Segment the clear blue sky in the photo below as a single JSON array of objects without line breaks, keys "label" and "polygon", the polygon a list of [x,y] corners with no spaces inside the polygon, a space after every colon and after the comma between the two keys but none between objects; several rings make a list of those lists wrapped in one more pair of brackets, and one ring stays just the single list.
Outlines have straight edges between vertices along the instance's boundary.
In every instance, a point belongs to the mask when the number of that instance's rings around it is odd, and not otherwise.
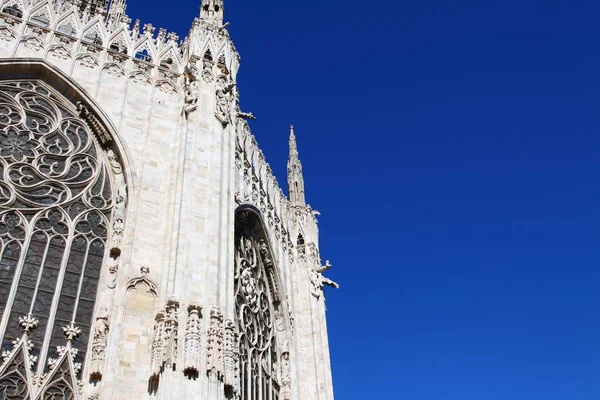
[{"label": "clear blue sky", "polygon": [[[257,1],[225,0],[230,31],[243,60],[239,78],[243,108],[259,117],[252,129],[281,183],[285,184],[288,124],[295,123],[309,202],[321,212],[322,254],[335,265],[328,275],[342,285],[339,291],[327,290],[333,370],[337,399],[482,400],[598,400],[600,396],[600,23],[600,2],[589,0],[484,0],[383,0]],[[201,1],[129,1],[129,15],[185,35]]]}]

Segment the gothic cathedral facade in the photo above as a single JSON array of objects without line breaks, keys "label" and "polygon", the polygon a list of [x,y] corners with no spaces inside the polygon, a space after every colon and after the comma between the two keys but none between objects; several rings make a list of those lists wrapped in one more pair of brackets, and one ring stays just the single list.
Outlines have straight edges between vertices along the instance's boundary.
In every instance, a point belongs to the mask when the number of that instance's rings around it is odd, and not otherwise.
[{"label": "gothic cathedral facade", "polygon": [[236,80],[240,60],[223,20],[223,0],[204,0],[186,39],[180,41],[176,34],[127,18],[125,0],[33,0],[0,0],[0,338],[1,342],[0,399],[87,400],[98,399],[333,400],[323,286],[338,286],[323,275],[331,264],[321,261],[316,213],[306,202],[303,177],[293,126],[289,138],[288,196],[284,195],[248,126],[253,114],[241,111]]}]

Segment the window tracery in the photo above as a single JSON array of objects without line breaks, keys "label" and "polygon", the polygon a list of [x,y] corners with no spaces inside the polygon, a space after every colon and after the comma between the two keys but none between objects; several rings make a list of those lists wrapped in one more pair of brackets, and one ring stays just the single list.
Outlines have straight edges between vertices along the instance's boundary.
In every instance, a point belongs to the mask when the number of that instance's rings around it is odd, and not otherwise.
[{"label": "window tracery", "polygon": [[237,328],[239,336],[239,365],[240,393],[242,400],[282,400],[288,396],[281,396],[287,389],[282,388],[282,378],[289,375],[282,371],[282,354],[288,354],[281,349],[281,340],[286,336],[279,336],[282,307],[279,294],[272,293],[278,289],[273,283],[275,281],[273,260],[269,250],[259,221],[244,210],[236,221],[235,286],[235,305]]},{"label": "window tracery", "polygon": [[[86,123],[79,117],[76,107],[39,81],[0,81],[0,311],[2,315],[0,334],[3,350],[7,349],[23,334],[19,319],[29,315],[40,322],[29,337],[33,346],[29,354],[39,358],[34,367],[39,374],[48,371],[48,361],[57,354],[57,347],[65,345],[64,326],[76,326],[80,331],[80,335],[72,340],[72,347],[77,350],[74,362],[80,364],[84,363],[101,272],[109,236],[110,218],[113,207],[113,192],[106,158]],[[68,398],[69,389],[58,382],[43,398]],[[0,393],[7,389],[0,381]]]}]

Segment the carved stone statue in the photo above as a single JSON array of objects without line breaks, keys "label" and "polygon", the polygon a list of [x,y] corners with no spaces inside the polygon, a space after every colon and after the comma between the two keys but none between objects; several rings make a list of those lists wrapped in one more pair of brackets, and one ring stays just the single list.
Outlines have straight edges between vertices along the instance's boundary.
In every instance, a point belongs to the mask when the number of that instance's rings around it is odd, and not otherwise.
[{"label": "carved stone statue", "polygon": [[108,309],[104,306],[100,311],[95,320],[93,327],[92,361],[90,372],[90,376],[92,380],[97,380],[101,379],[103,366],[106,354],[107,339],[110,326]]},{"label": "carved stone statue", "polygon": [[198,85],[196,81],[192,81],[186,86],[185,103],[184,111],[187,114],[197,109],[198,95]]},{"label": "carved stone statue", "polygon": [[237,85],[234,83],[227,83],[226,79],[221,75],[218,81],[218,88],[216,92],[216,114],[219,119],[224,123],[228,122],[228,118],[230,111],[230,106],[231,100],[229,95],[233,89]]},{"label": "carved stone statue", "polygon": [[269,249],[267,244],[265,240],[261,239],[259,243],[259,249],[264,265],[268,267],[272,267],[273,263],[272,259],[271,258]]},{"label": "carved stone statue", "polygon": [[287,351],[282,353],[281,360],[282,360],[281,365],[281,371],[282,375],[281,382],[282,386],[281,391],[281,400],[291,400],[291,390],[290,355]]},{"label": "carved stone statue", "polygon": [[180,303],[176,300],[172,299],[168,301],[166,308],[164,328],[165,330],[164,336],[165,342],[164,356],[165,368],[171,368],[177,361],[178,335],[178,315]]},{"label": "carved stone statue", "polygon": [[203,62],[203,69],[201,75],[202,79],[207,83],[212,83],[213,81],[213,71],[212,73],[214,63],[211,61],[204,59]]},{"label": "carved stone statue", "polygon": [[114,209],[113,216],[114,220],[124,221],[125,217],[125,209],[127,198],[127,194],[126,187],[123,185],[117,189],[116,201]]},{"label": "carved stone statue", "polygon": [[249,305],[253,308],[257,307],[258,301],[258,294],[256,290],[256,282],[252,274],[251,268],[249,265],[242,269],[240,277],[242,289],[242,291]]},{"label": "carved stone statue", "polygon": [[118,158],[115,154],[110,148],[108,151],[107,149],[107,154],[108,160],[112,170],[115,175],[119,175],[123,173],[123,170]]},{"label": "carved stone statue", "polygon": [[321,280],[322,276],[316,269],[312,269],[309,274],[309,276],[311,287],[311,292],[316,298],[320,297],[322,289],[322,282]]},{"label": "carved stone statue", "polygon": [[109,315],[107,307],[103,307],[98,315],[94,324],[94,332],[93,334],[94,342],[105,341],[109,330]]},{"label": "carved stone statue", "polygon": [[123,183],[117,190],[114,209],[113,210],[113,221],[111,241],[111,256],[116,259],[120,256],[123,245],[124,228],[125,210],[127,199],[127,194],[126,187]]},{"label": "carved stone statue", "polygon": [[226,94],[222,89],[218,89],[216,93],[216,114],[223,122],[227,122],[227,117],[229,113],[229,100]]}]

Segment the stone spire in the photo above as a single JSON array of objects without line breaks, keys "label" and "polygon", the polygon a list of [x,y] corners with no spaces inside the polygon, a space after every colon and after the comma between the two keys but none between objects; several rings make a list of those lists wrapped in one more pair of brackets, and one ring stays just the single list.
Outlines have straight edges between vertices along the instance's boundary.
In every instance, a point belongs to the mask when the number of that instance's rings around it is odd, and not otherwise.
[{"label": "stone spire", "polygon": [[301,163],[299,157],[293,124],[290,128],[289,149],[290,153],[288,163],[288,189],[290,202],[294,205],[305,205],[305,197],[304,182]]},{"label": "stone spire", "polygon": [[224,0],[202,0],[202,3],[200,13],[200,19],[209,23],[215,24],[220,27],[223,25],[223,6]]}]

